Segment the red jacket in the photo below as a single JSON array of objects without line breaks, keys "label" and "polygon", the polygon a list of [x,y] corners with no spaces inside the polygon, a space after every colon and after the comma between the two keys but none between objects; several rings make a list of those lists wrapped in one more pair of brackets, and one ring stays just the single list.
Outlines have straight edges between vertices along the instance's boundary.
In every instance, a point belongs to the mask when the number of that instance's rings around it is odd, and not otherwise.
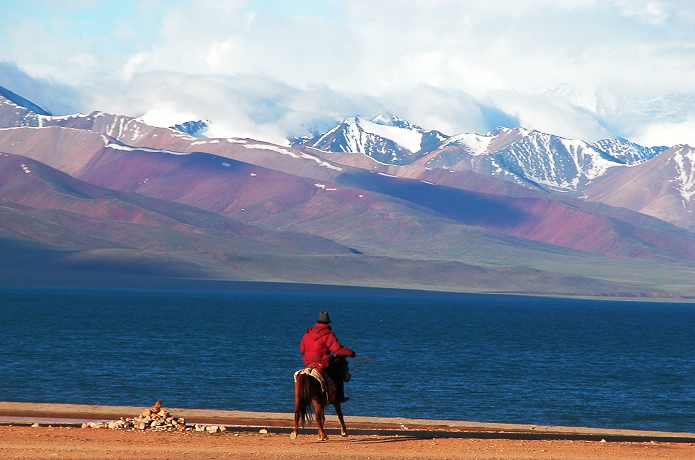
[{"label": "red jacket", "polygon": [[300,343],[300,351],[302,355],[304,363],[307,366],[314,364],[320,368],[329,366],[331,353],[336,356],[341,357],[355,357],[355,351],[341,345],[331,327],[326,324],[321,323],[317,323],[306,331]]}]

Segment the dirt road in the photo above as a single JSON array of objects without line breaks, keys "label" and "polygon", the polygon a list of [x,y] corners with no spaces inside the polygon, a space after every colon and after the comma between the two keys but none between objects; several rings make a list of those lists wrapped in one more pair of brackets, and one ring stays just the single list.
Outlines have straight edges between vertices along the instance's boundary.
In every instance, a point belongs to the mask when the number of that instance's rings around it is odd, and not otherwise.
[{"label": "dirt road", "polygon": [[191,430],[166,432],[81,428],[77,420],[113,419],[138,413],[141,408],[122,407],[57,405],[0,402],[0,459],[222,459],[308,459],[329,458],[352,459],[546,459],[695,459],[695,435],[652,432],[486,424],[358,417],[347,417],[347,423],[353,434],[343,439],[337,432],[337,422],[328,417],[329,441],[318,442],[314,429],[303,430],[297,439],[291,441],[289,434],[292,414],[277,414],[181,409],[170,409],[172,415],[185,416],[188,423],[217,423],[228,427],[226,432],[213,434]]}]

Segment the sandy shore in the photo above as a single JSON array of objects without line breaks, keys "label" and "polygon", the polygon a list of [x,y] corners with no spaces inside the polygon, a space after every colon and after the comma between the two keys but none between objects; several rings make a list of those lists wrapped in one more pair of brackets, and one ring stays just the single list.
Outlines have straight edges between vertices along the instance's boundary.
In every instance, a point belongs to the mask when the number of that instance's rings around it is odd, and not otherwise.
[{"label": "sandy shore", "polygon": [[695,459],[695,434],[621,430],[459,422],[347,416],[346,421],[350,435],[344,439],[338,435],[336,418],[329,415],[327,423],[330,440],[318,443],[314,428],[304,429],[295,441],[289,438],[293,414],[165,408],[174,416],[186,418],[187,424],[212,424],[225,426],[228,430],[220,434],[199,433],[192,430],[181,432],[130,431],[86,428],[80,428],[83,421],[106,421],[138,415],[143,407],[20,403],[0,402],[0,459],[62,458],[67,459],[235,459],[240,458],[275,459],[293,459],[331,457],[349,459],[410,458],[493,459],[658,459]]}]

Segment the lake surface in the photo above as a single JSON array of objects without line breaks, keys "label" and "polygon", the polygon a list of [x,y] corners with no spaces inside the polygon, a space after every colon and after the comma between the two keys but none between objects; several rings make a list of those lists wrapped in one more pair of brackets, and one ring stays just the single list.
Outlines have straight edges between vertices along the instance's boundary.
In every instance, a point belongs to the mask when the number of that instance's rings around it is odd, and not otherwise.
[{"label": "lake surface", "polygon": [[347,415],[383,416],[695,432],[695,304],[590,301],[489,296],[418,296],[195,291],[111,290],[44,288],[0,288],[0,338],[0,400],[15,401],[148,406],[160,398],[166,407],[180,407],[285,412],[293,412],[293,371],[301,366],[298,342],[321,310],[329,310],[339,341],[374,362],[351,361],[352,381],[345,386],[351,400],[343,407]]}]

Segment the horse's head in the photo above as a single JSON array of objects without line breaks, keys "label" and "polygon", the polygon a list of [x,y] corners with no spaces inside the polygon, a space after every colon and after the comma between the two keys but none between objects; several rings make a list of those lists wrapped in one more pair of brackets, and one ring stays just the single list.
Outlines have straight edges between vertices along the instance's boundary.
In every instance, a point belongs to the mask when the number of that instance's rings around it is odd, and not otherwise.
[{"label": "horse's head", "polygon": [[333,364],[334,368],[339,371],[342,376],[343,374],[343,380],[348,383],[351,378],[351,375],[349,371],[349,365],[348,361],[346,357],[334,357]]}]

